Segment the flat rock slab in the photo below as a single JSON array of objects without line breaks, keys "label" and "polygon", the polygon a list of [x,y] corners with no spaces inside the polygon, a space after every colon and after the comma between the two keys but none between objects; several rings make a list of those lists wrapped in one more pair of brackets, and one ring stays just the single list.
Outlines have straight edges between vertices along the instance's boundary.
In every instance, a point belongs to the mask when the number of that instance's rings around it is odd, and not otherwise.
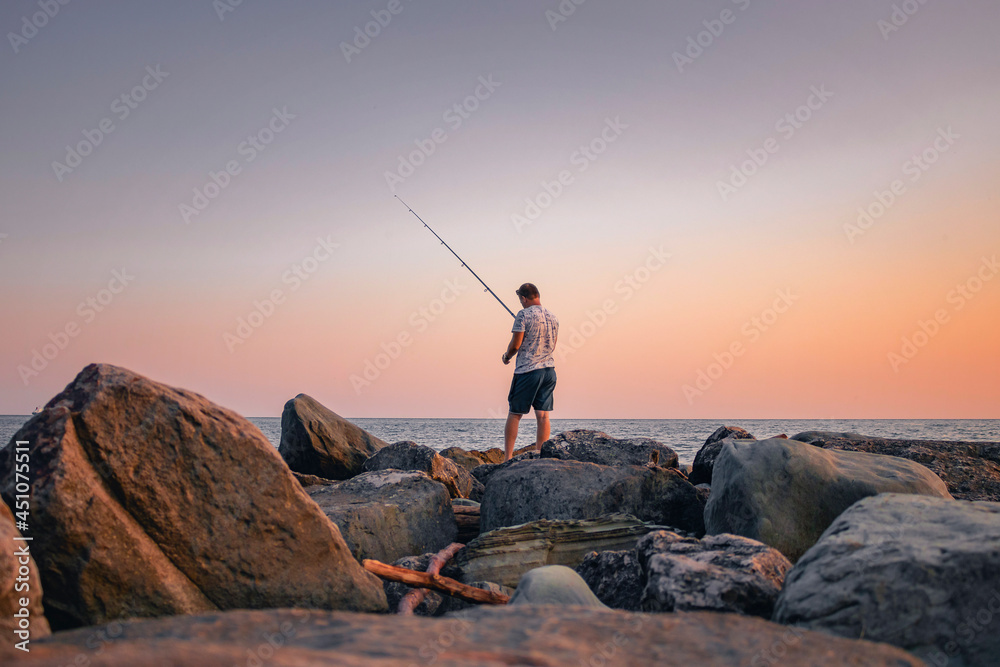
[{"label": "flat rock slab", "polygon": [[336,484],[310,486],[305,490],[337,527],[357,561],[368,558],[390,563],[400,558],[439,551],[455,541],[457,527],[449,493],[445,486],[419,471],[384,470],[366,473]]},{"label": "flat rock slab", "polygon": [[592,520],[541,520],[519,526],[497,529],[475,539],[456,555],[454,563],[462,570],[462,582],[492,581],[508,587],[516,587],[522,575],[535,568],[548,565],[578,566],[591,551],[607,551],[633,548],[640,538],[656,528],[627,515],[614,515]]},{"label": "flat rock slab", "polygon": [[859,452],[826,450],[795,440],[773,438],[761,441],[727,440],[714,466],[712,490],[705,508],[706,531],[710,534],[732,533],[762,542],[777,549],[794,563],[815,542],[836,517],[858,500],[881,493],[908,493],[951,498],[943,481],[925,467],[905,459]]},{"label": "flat rock slab", "polygon": [[886,494],[861,500],[841,515],[789,573],[775,611],[775,620],[852,638],[861,637],[894,644],[917,654],[933,665],[966,666],[1000,665],[1000,503],[959,501],[908,495]]},{"label": "flat rock slab", "polygon": [[919,463],[934,472],[944,481],[953,497],[964,500],[1000,501],[1000,442],[975,442],[887,439],[850,434],[812,432],[797,435],[796,439],[803,437],[812,444],[830,450],[854,451],[893,456],[903,458]]},{"label": "flat rock slab", "polygon": [[[295,610],[241,611],[123,623],[111,629],[114,638],[101,641],[98,627],[60,633],[32,645],[29,666],[64,667],[83,656],[91,667],[132,667],[149,664],[154,655],[158,664],[191,667],[228,667],[260,663],[275,667],[331,666],[408,667],[414,665],[507,667],[514,665],[553,667],[571,665],[780,665],[786,667],[829,665],[916,667],[925,664],[895,647],[777,625],[757,618],[715,613],[636,614],[620,611],[578,607],[522,606],[475,609],[441,619]],[[5,641],[0,657],[10,651]]]}]

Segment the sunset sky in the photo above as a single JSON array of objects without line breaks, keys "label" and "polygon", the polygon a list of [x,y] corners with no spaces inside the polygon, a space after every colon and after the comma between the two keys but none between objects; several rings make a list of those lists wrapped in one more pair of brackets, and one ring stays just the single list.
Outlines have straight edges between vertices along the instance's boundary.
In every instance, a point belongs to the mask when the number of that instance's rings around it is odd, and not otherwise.
[{"label": "sunset sky", "polygon": [[58,393],[88,362],[109,362],[198,393],[248,416],[278,416],[285,401],[304,391],[345,417],[492,417],[504,416],[512,366],[500,364],[513,319],[393,195],[411,205],[516,312],[516,286],[533,281],[561,323],[554,418],[1000,418],[1000,4],[994,0],[799,2],[752,0],[612,2],[574,0],[295,2],[215,0],[70,2],[11,0],[0,5],[0,169],[3,338],[0,348],[0,414],[26,414]]}]

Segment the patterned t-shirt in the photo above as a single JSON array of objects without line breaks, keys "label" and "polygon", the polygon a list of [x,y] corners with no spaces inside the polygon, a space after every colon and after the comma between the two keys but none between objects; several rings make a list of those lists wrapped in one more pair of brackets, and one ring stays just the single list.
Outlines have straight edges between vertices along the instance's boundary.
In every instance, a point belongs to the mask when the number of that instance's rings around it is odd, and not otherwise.
[{"label": "patterned t-shirt", "polygon": [[515,318],[512,332],[524,332],[524,338],[516,358],[515,374],[521,374],[542,368],[554,367],[555,363],[552,355],[555,349],[559,326],[558,320],[548,309],[538,305],[533,305],[519,311]]}]

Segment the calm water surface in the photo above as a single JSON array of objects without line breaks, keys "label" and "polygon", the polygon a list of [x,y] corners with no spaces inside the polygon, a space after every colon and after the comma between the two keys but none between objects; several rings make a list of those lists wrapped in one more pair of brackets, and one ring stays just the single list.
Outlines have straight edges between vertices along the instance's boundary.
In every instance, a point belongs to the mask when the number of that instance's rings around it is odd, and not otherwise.
[{"label": "calm water surface", "polygon": [[[715,429],[724,424],[743,427],[759,439],[784,433],[790,436],[803,431],[851,431],[876,437],[918,439],[979,441],[1000,441],[1000,420],[762,420],[740,419],[700,420],[631,420],[625,419],[591,420],[553,419],[552,433],[575,429],[587,429],[603,431],[614,437],[650,437],[675,449],[682,463],[690,463],[705,440]],[[478,450],[503,446],[503,419],[451,419],[359,418],[350,420],[386,442],[411,440],[439,451],[452,446]],[[256,417],[250,419],[277,448],[280,439],[280,417]],[[0,443],[6,444],[29,416],[0,416]],[[518,441],[518,447],[534,442],[534,421],[530,415],[522,420]]]}]

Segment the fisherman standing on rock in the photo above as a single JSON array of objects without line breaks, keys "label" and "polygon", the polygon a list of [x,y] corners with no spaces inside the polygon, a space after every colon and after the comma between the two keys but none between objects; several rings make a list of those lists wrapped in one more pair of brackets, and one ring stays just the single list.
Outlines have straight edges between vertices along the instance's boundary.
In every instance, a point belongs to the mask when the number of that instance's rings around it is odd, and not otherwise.
[{"label": "fisherman standing on rock", "polygon": [[506,351],[502,356],[503,364],[508,365],[513,357],[517,355],[513,379],[508,397],[509,411],[505,426],[505,461],[512,458],[521,418],[534,407],[537,424],[536,447],[540,452],[542,443],[550,437],[549,413],[553,408],[553,393],[557,382],[553,354],[557,343],[559,323],[556,317],[547,309],[541,305],[539,292],[536,286],[526,282],[516,290],[522,308],[515,317],[511,340]]}]

